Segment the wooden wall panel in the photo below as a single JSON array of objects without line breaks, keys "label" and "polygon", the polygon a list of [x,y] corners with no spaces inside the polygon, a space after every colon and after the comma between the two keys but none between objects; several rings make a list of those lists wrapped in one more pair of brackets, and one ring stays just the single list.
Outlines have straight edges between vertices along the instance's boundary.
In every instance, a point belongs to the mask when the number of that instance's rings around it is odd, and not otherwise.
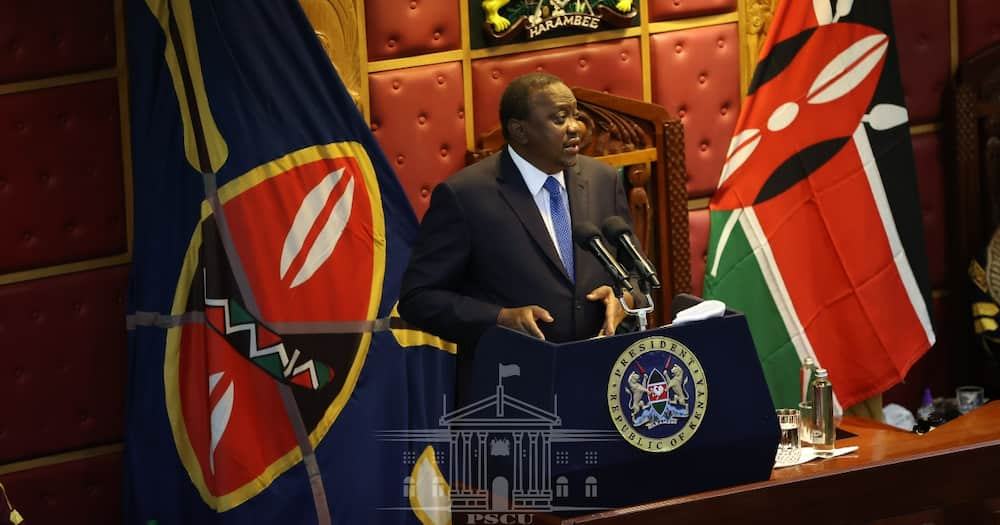
[{"label": "wooden wall panel", "polygon": [[459,61],[370,74],[372,119],[371,128],[397,174],[418,217],[422,217],[428,206],[432,188],[448,176],[465,165],[465,114],[463,92],[462,66]]},{"label": "wooden wall panel", "polygon": [[905,100],[910,116],[911,123],[916,124],[939,120],[944,91],[950,77],[949,24],[949,9],[948,0],[891,0],[892,8]]},{"label": "wooden wall panel", "polygon": [[651,57],[653,65],[653,101],[666,107],[669,112],[680,117],[685,127],[686,159],[689,179],[688,192],[691,197],[704,197],[712,194],[716,187],[740,110],[739,69],[739,41],[737,24],[733,23],[656,34],[651,37]]},{"label": "wooden wall panel", "polygon": [[[0,475],[0,480],[7,488],[9,498],[24,519],[24,525],[45,524],[102,525],[116,525],[122,523],[121,498],[123,487],[123,457],[120,449],[81,458]],[[1,514],[6,524],[7,509],[5,504]]]},{"label": "wooden wall panel", "polygon": [[6,169],[0,173],[0,207],[11,215],[0,223],[0,243],[9,248],[0,252],[0,274],[125,253],[127,249],[126,230],[126,205],[124,195],[117,85],[114,79],[103,80],[9,94],[0,97],[0,154],[5,160]]},{"label": "wooden wall panel", "polygon": [[365,4],[367,45],[369,60],[379,60],[411,56],[432,52],[457,49],[461,47],[461,30],[459,2],[466,0],[366,0]]},{"label": "wooden wall panel", "polygon": [[4,417],[0,423],[0,480],[27,523],[120,523],[126,355],[125,308],[131,226],[130,165],[123,9],[121,0],[55,0],[48,2],[9,1],[0,3],[0,152],[5,160],[0,176],[0,386]]},{"label": "wooden wall panel", "polygon": [[952,0],[957,2],[958,8],[957,38],[959,45],[959,60],[963,61],[992,44],[1000,41],[1000,2],[993,0]]},{"label": "wooden wall panel", "polygon": [[737,0],[681,0],[659,1],[653,0],[649,6],[649,21],[657,21],[679,19],[688,17],[732,11],[736,9]]},{"label": "wooden wall panel", "polygon": [[476,136],[497,127],[499,119],[497,111],[501,94],[508,83],[518,76],[535,71],[544,71],[560,77],[570,86],[583,87],[630,98],[642,98],[642,79],[640,41],[636,38],[580,45],[560,47],[548,50],[534,51],[472,61],[471,77],[475,112],[475,123],[474,128]]},{"label": "wooden wall panel", "polygon": [[66,451],[121,441],[123,433],[126,355],[125,324],[125,302],[128,266],[119,266],[0,286],[0,331],[4,347],[10,350],[0,362],[0,399],[5,400],[0,428],[0,464]]},{"label": "wooden wall panel", "polygon": [[83,72],[114,67],[116,55],[116,36],[114,12],[114,0],[49,0],[45,1],[0,1],[0,83],[14,82]]}]

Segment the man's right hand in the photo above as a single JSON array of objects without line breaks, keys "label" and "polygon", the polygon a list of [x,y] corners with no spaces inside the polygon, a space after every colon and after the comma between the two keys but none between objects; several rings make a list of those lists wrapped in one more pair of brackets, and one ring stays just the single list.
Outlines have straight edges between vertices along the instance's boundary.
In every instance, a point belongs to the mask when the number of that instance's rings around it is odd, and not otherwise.
[{"label": "man's right hand", "polygon": [[540,320],[547,323],[553,322],[553,318],[548,311],[541,307],[536,305],[513,308],[501,308],[497,320],[497,324],[529,335],[532,335],[544,341],[545,339],[544,335],[538,326],[536,321]]}]

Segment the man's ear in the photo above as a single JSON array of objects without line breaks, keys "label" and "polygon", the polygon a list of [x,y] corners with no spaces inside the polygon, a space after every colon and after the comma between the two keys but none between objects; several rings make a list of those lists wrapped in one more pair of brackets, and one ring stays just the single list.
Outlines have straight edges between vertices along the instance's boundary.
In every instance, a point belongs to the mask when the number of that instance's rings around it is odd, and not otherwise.
[{"label": "man's ear", "polygon": [[507,129],[508,134],[512,143],[522,145],[527,143],[526,131],[524,122],[518,119],[512,118],[508,120]]}]

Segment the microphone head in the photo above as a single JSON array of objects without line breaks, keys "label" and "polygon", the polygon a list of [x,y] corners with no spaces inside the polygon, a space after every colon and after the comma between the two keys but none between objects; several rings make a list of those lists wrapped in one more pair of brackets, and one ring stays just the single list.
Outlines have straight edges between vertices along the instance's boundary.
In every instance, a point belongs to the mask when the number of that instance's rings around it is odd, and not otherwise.
[{"label": "microphone head", "polygon": [[610,240],[618,239],[622,234],[631,234],[632,231],[627,222],[622,217],[614,215],[606,218],[602,224],[602,230],[606,238]]},{"label": "microphone head", "polygon": [[580,222],[582,223],[575,224],[573,228],[573,239],[577,244],[587,250],[587,245],[590,240],[596,236],[598,237],[602,234],[595,225],[589,222]]}]

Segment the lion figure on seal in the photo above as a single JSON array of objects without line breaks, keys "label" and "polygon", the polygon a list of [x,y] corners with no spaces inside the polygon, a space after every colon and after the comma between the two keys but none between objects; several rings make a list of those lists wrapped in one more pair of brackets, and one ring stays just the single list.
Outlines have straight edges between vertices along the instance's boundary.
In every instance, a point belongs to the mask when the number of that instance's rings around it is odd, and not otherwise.
[{"label": "lion figure on seal", "polygon": [[641,378],[637,372],[632,371],[627,378],[627,386],[631,396],[630,407],[633,420],[640,412],[649,405],[643,401],[643,397],[646,393],[646,385],[645,387],[646,373]]},{"label": "lion figure on seal", "polygon": [[669,378],[667,384],[667,388],[675,394],[674,402],[686,406],[687,402],[687,397],[683,387],[685,381],[684,372],[682,368],[678,364],[674,364],[671,368]]}]

